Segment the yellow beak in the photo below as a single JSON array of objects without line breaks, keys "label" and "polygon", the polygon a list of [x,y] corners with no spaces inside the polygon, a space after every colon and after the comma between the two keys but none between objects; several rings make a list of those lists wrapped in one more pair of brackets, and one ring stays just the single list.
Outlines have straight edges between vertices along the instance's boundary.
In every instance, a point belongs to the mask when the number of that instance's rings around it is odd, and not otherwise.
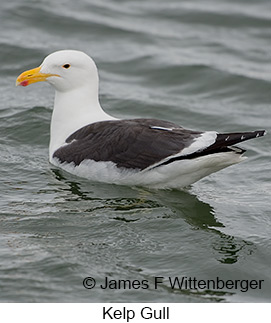
[{"label": "yellow beak", "polygon": [[37,82],[46,81],[48,77],[55,76],[60,76],[56,74],[44,73],[40,73],[41,67],[38,67],[36,68],[29,70],[26,71],[19,75],[19,76],[16,81],[16,86],[20,85],[21,86],[26,86]]}]

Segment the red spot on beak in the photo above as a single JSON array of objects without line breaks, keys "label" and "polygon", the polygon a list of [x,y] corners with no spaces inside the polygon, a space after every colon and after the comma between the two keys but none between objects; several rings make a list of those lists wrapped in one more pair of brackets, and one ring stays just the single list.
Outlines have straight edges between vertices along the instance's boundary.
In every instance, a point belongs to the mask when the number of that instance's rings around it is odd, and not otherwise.
[{"label": "red spot on beak", "polygon": [[22,86],[24,86],[24,87],[28,85],[29,83],[29,81],[27,80],[22,81],[19,85]]}]

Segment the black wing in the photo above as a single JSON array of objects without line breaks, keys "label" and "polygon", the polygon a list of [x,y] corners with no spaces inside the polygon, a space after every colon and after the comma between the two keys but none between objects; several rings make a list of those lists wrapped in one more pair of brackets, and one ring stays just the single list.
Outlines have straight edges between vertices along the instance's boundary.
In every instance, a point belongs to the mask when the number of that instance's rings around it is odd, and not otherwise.
[{"label": "black wing", "polygon": [[[190,159],[219,152],[230,151],[230,146],[240,142],[265,135],[265,130],[250,132],[237,133],[217,134],[213,144],[205,145],[187,155],[175,156],[183,151],[183,149],[188,147],[200,137],[204,133],[185,129],[173,123],[154,119],[133,119],[131,120],[118,120],[97,122],[86,126],[73,133],[66,141],[67,145],[60,148],[52,156],[57,158],[62,162],[72,162],[78,166],[83,160],[88,159],[96,161],[111,161],[119,167],[138,169],[142,170],[150,166],[159,163],[156,166],[166,165],[177,160],[186,159]],[[239,153],[245,152],[240,148]]]},{"label": "black wing", "polygon": [[245,150],[240,148],[234,149],[233,145],[247,140],[252,139],[266,135],[266,130],[260,130],[258,131],[246,132],[236,133],[232,133],[218,134],[214,143],[207,147],[196,151],[188,155],[184,155],[173,157],[159,164],[158,166],[166,165],[170,163],[178,160],[187,159],[192,159],[197,158],[202,156],[216,153],[233,151],[240,154],[244,154]]},{"label": "black wing", "polygon": [[66,141],[67,145],[60,148],[54,153],[53,157],[57,157],[61,162],[74,162],[75,165],[79,165],[83,160],[88,159],[96,161],[112,161],[119,167],[132,168],[141,170],[160,161],[169,156],[177,154],[192,143],[195,139],[201,135],[201,132],[188,130],[182,128],[174,123],[153,119],[133,119],[131,120],[118,120],[97,122],[86,126],[73,133]]}]

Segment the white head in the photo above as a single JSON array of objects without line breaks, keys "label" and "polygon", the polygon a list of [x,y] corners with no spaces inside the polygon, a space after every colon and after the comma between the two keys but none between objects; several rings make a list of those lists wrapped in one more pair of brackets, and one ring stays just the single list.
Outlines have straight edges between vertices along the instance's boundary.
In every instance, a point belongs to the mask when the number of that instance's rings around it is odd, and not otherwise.
[{"label": "white head", "polygon": [[96,66],[93,60],[83,52],[74,50],[62,50],[53,53],[46,57],[40,66],[31,70],[26,71],[19,76],[16,83],[18,85],[26,86],[30,84],[42,81],[46,81],[55,87],[55,89],[60,92],[65,92],[74,90],[84,86],[92,87],[98,91],[98,74]]},{"label": "white head", "polygon": [[23,86],[42,81],[47,81],[56,89],[56,93],[51,124],[51,138],[49,151],[51,160],[55,150],[65,143],[66,138],[72,133],[82,127],[90,123],[106,120],[110,120],[114,118],[105,113],[100,106],[98,94],[98,74],[96,66],[94,62],[89,56],[82,52],[73,50],[61,50],[53,53],[46,57],[40,66],[22,73],[18,78],[16,84]]}]

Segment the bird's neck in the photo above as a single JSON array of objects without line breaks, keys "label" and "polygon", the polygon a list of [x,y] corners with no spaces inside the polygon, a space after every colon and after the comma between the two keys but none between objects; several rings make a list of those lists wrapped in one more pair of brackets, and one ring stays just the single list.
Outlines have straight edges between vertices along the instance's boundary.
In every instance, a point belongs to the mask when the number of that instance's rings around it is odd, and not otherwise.
[{"label": "bird's neck", "polygon": [[50,161],[55,151],[62,146],[70,135],[82,127],[95,122],[115,119],[104,112],[100,105],[97,90],[92,92],[88,89],[79,88],[75,90],[67,92],[62,92],[56,91],[55,98],[54,108],[51,121],[50,142],[49,151]]}]

